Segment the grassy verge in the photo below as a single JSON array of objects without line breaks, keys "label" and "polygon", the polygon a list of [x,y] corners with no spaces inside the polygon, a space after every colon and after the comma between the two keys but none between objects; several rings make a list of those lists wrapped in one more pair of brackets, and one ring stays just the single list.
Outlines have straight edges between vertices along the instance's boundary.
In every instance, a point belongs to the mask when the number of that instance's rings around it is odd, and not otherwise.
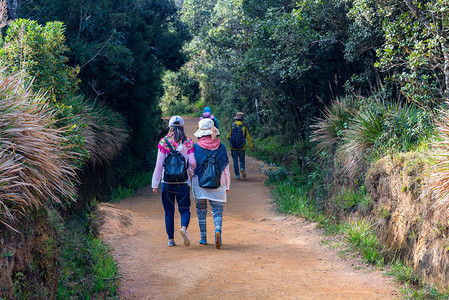
[{"label": "grassy verge", "polygon": [[136,192],[140,189],[150,184],[152,179],[152,173],[148,172],[144,172],[130,178],[123,186],[119,186],[113,189],[110,198],[109,196],[109,201],[114,202],[122,200],[132,196]]},{"label": "grassy verge", "polygon": [[[342,237],[343,243],[348,250],[356,251],[362,255],[365,261],[374,265],[380,268],[385,268],[388,275],[393,276],[394,280],[404,285],[402,291],[404,298],[411,299],[448,299],[448,295],[439,294],[436,289],[423,283],[413,271],[411,267],[406,266],[387,249],[382,245],[377,237],[374,226],[366,220],[362,218],[354,220],[339,222],[335,219],[330,218],[325,215],[324,210],[320,203],[316,198],[308,196],[313,186],[301,183],[301,179],[296,178],[293,182],[288,180],[288,171],[284,168],[277,168],[277,171],[271,170],[266,172],[268,176],[267,185],[271,186],[273,195],[279,212],[286,213],[302,217],[311,222],[318,222],[319,226],[324,229],[326,234],[336,234]],[[349,190],[339,193],[338,198],[342,209],[347,209],[357,207],[362,209],[370,205],[370,200],[363,187],[358,191]],[[310,182],[309,178],[301,178],[305,183]]]},{"label": "grassy verge", "polygon": [[[117,299],[117,292],[119,275],[117,265],[108,248],[103,242],[92,233],[91,226],[97,220],[93,214],[82,214],[74,217],[62,223],[55,215],[53,218],[57,228],[59,239],[61,274],[60,281],[58,287],[58,294],[57,299]],[[121,200],[130,197],[138,190],[148,185],[151,181],[151,173],[146,172],[137,175],[128,180],[124,186],[120,186],[112,190],[112,192],[108,200],[112,202]],[[95,201],[91,205],[92,212],[96,204]]]},{"label": "grassy verge", "polygon": [[109,252],[109,248],[102,243],[100,239],[94,237],[88,225],[89,223],[87,215],[80,215],[64,222],[62,222],[54,217],[59,238],[60,259],[61,273],[58,291],[57,299],[112,299],[116,298],[118,283],[118,269],[116,264]]}]

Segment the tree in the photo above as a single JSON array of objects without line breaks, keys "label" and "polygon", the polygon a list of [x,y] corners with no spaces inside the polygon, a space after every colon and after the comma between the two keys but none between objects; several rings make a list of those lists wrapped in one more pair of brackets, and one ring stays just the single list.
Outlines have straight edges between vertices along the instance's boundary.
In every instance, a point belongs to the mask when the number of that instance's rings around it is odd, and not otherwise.
[{"label": "tree", "polygon": [[44,26],[39,25],[36,21],[22,19],[18,19],[10,24],[6,32],[0,51],[0,58],[6,62],[11,73],[24,72],[28,81],[34,80],[33,88],[35,91],[42,90],[48,93],[50,100],[61,102],[62,99],[76,92],[78,88],[79,81],[77,77],[80,68],[67,65],[68,58],[65,56],[68,49],[65,43],[64,26],[62,22],[49,22]]},{"label": "tree", "polygon": [[179,21],[177,5],[171,0],[135,0],[125,1],[103,0],[32,0],[19,2],[18,16],[33,18],[41,22],[56,20],[63,21],[66,27],[69,63],[73,66],[80,65],[80,92],[96,102],[106,102],[114,109],[125,115],[132,130],[130,145],[123,158],[126,162],[120,167],[126,170],[135,170],[151,167],[155,157],[154,150],[158,137],[157,133],[160,125],[160,110],[158,104],[162,91],[162,76],[165,69],[178,70],[186,59],[180,52],[183,42],[190,37],[186,25]]},{"label": "tree", "polygon": [[449,4],[445,1],[434,0],[424,1],[398,0],[396,1],[382,1],[379,5],[379,9],[386,18],[383,27],[385,43],[382,49],[378,51],[379,59],[377,66],[384,70],[391,70],[393,74],[391,78],[400,83],[402,92],[408,100],[431,109],[449,95],[449,50],[448,46],[449,28],[448,24],[449,18]]}]

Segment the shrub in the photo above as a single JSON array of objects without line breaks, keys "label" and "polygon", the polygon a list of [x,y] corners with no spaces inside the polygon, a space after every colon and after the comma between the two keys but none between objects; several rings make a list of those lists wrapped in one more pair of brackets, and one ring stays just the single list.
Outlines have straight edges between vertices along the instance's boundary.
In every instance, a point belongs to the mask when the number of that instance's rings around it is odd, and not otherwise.
[{"label": "shrub", "polygon": [[48,94],[50,99],[59,101],[63,98],[77,91],[79,82],[77,75],[79,72],[79,67],[72,67],[67,65],[68,59],[64,54],[68,51],[68,47],[65,45],[64,26],[62,22],[49,22],[44,26],[39,25],[36,21],[21,19],[13,21],[8,28],[0,52],[0,56],[8,65],[9,71],[13,73],[21,71],[25,72],[28,80],[34,80],[33,89],[35,91],[43,90]]}]

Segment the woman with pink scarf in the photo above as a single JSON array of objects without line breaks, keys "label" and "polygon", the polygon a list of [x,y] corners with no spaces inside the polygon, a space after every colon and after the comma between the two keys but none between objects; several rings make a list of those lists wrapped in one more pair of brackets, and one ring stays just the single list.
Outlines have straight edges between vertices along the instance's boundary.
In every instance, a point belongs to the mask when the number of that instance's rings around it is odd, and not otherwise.
[{"label": "woman with pink scarf", "polygon": [[[206,215],[207,215],[207,200],[210,203],[215,227],[215,245],[218,250],[222,244],[222,220],[223,204],[227,199],[227,193],[229,190],[230,182],[229,161],[225,146],[220,141],[217,137],[219,135],[219,131],[214,125],[213,119],[203,119],[199,121],[198,130],[193,134],[200,140],[194,146],[194,155],[197,165],[192,182],[193,195],[196,200],[196,208],[200,230],[201,240],[198,242],[203,245],[207,245]],[[220,180],[220,184],[218,188],[205,188],[201,187],[199,177],[202,176],[202,168],[204,168],[208,157],[213,157],[217,160],[219,170],[221,173]]]}]

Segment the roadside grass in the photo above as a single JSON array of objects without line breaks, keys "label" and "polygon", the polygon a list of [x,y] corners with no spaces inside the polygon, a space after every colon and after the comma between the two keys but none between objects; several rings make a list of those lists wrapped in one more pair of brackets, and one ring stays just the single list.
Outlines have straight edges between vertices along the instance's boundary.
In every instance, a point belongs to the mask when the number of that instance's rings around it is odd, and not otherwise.
[{"label": "roadside grass", "polygon": [[[54,214],[52,218],[56,226],[59,238],[60,260],[61,273],[60,280],[58,287],[57,299],[117,299],[117,292],[119,281],[119,277],[118,268],[116,262],[110,253],[110,248],[91,232],[97,221],[95,214],[91,213],[84,213],[75,216],[71,216],[68,220],[62,221]],[[138,190],[146,186],[151,182],[152,174],[148,172],[144,172],[134,176],[127,181],[124,186],[119,186],[113,189],[110,196],[107,200],[111,202],[118,201],[130,197]],[[89,210],[93,212],[97,202],[95,199],[91,202]]]},{"label": "roadside grass", "polygon": [[[293,215],[305,218],[308,222],[317,222],[319,227],[323,229],[325,234],[333,234],[342,237],[343,246],[349,250],[353,250],[361,254],[365,261],[374,265],[379,268],[387,270],[387,275],[392,276],[396,282],[403,284],[402,295],[407,299],[448,299],[448,295],[439,293],[436,289],[427,285],[422,282],[412,268],[403,264],[392,252],[381,244],[376,234],[374,225],[362,218],[340,222],[333,218],[326,216],[323,209],[313,197],[309,197],[310,192],[310,188],[305,188],[299,184],[288,180],[288,170],[281,167],[276,170],[265,171],[268,176],[266,184],[271,186],[273,196],[279,212]],[[363,187],[357,192],[349,190],[341,192],[339,196],[342,201],[343,208],[352,207],[358,207],[363,210],[370,205],[370,198]]]},{"label": "roadside grass", "polygon": [[116,299],[117,295],[118,281],[118,266],[109,252],[109,248],[93,235],[88,225],[89,224],[87,214],[74,216],[69,220],[63,222],[54,215],[53,220],[56,225],[59,240],[60,262],[61,274],[58,288],[57,299]]},{"label": "roadside grass", "polygon": [[144,172],[134,176],[128,180],[125,184],[117,187],[113,189],[110,196],[108,200],[111,202],[116,202],[127,198],[132,196],[136,192],[140,189],[150,184],[152,179],[152,172]]}]

